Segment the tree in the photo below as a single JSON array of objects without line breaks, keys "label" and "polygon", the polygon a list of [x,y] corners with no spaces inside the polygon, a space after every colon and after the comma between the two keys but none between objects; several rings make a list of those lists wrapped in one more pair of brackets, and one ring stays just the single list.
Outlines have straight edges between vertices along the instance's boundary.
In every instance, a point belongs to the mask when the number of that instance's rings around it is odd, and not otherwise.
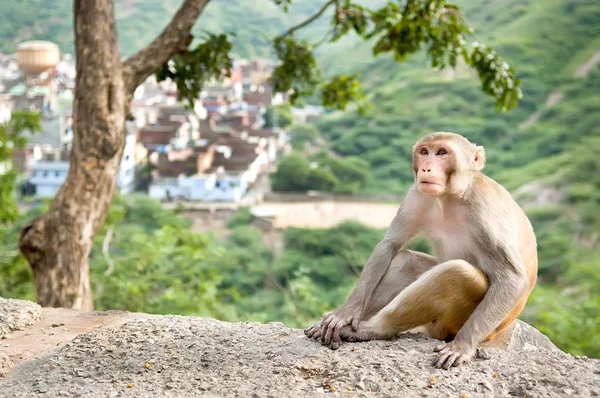
[{"label": "tree", "polygon": [[293,116],[291,110],[288,106],[282,105],[277,106],[267,106],[264,117],[265,124],[265,128],[271,128],[275,127],[284,128],[290,125],[293,121]]},{"label": "tree", "polygon": [[308,142],[310,143],[316,141],[319,136],[319,132],[315,126],[311,124],[298,124],[291,127],[289,132],[290,138],[292,145],[302,148],[305,143]]},{"label": "tree", "polygon": [[[225,35],[209,35],[193,49],[191,30],[210,0],[184,0],[168,25],[149,45],[125,60],[121,59],[117,36],[113,0],[74,0],[74,26],[77,75],[73,108],[73,122],[74,136],[67,179],[54,198],[47,213],[31,221],[21,231],[19,247],[33,269],[37,291],[37,300],[41,305],[88,310],[93,309],[89,273],[89,257],[94,237],[105,219],[116,188],[116,179],[125,142],[125,122],[134,90],[154,72],[159,80],[170,79],[177,85],[180,100],[192,103],[198,96],[204,82],[219,77],[231,67],[231,44]],[[484,91],[495,97],[499,108],[508,109],[514,106],[520,96],[519,81],[510,67],[492,50],[480,44],[473,44],[469,49],[465,37],[472,33],[457,7],[444,0],[389,2],[379,9],[371,10],[349,0],[326,0],[312,17],[294,26],[273,40],[276,55],[280,61],[270,79],[275,92],[290,92],[291,102],[303,95],[310,95],[319,87],[324,106],[344,109],[354,101],[361,107],[364,96],[356,76],[334,76],[329,82],[321,84],[320,74],[309,41],[295,39],[294,33],[320,17],[328,10],[333,10],[331,41],[336,41],[351,31],[366,39],[375,38],[374,54],[392,52],[399,62],[426,45],[434,67],[455,66],[458,56],[478,72]],[[273,0],[286,10],[293,0]]]},{"label": "tree", "polygon": [[316,168],[311,170],[309,175],[307,179],[307,185],[309,189],[313,190],[329,192],[333,191],[340,182],[336,176],[329,169],[321,168]]},{"label": "tree", "polygon": [[274,191],[305,191],[308,189],[307,180],[311,171],[308,163],[302,155],[294,153],[285,157],[280,160],[276,171],[271,176],[271,184]]}]

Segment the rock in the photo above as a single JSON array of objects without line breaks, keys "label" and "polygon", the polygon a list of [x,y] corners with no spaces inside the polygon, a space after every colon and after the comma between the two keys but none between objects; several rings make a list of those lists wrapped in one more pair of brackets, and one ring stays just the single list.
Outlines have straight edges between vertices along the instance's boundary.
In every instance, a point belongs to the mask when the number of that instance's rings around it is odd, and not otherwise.
[{"label": "rock", "polygon": [[41,307],[37,304],[25,300],[5,299],[0,297],[0,338],[8,338],[11,331],[22,330],[27,326],[31,325],[41,317]]},{"label": "rock", "polygon": [[12,366],[12,362],[9,357],[5,354],[1,352],[0,353],[0,377],[4,376],[11,370]]},{"label": "rock", "polygon": [[[165,396],[189,397],[203,395],[214,397],[247,396],[269,397],[284,396],[313,396],[333,393],[340,396],[391,397],[405,396],[428,397],[457,396],[478,397],[519,395],[547,397],[582,396],[597,396],[600,389],[600,361],[566,354],[559,350],[539,331],[519,321],[495,340],[482,345],[481,358],[474,358],[470,366],[446,370],[434,369],[430,363],[434,356],[433,347],[440,342],[417,334],[403,334],[393,341],[375,341],[363,343],[346,343],[334,352],[317,342],[307,339],[301,330],[291,329],[280,323],[260,324],[254,322],[230,323],[204,318],[139,314],[122,314],[118,320],[78,336],[61,347],[50,350],[35,359],[20,363],[0,384],[3,398],[34,396],[42,390],[46,396],[83,396],[87,397],[126,396],[146,397]],[[0,370],[3,358],[0,348]]]}]

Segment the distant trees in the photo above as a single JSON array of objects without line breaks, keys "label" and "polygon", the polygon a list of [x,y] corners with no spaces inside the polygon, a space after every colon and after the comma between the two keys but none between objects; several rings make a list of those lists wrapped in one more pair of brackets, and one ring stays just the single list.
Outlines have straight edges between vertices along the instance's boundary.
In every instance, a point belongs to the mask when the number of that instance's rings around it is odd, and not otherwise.
[{"label": "distant trees", "polygon": [[310,124],[298,124],[292,126],[289,130],[289,134],[291,142],[293,146],[301,148],[305,143],[310,143],[316,141],[320,135],[318,129],[314,125]]},{"label": "distant trees", "polygon": [[297,152],[280,159],[276,170],[271,176],[271,184],[274,191],[303,192],[310,190],[348,194],[358,193],[365,188],[369,181],[368,163],[358,158],[351,157],[345,158],[334,158],[322,153],[317,155],[312,163],[313,167],[305,157]]},{"label": "distant trees", "polygon": [[284,128],[288,127],[293,121],[293,116],[289,105],[280,105],[276,106],[267,106],[264,117],[264,128],[271,128],[275,127]]}]

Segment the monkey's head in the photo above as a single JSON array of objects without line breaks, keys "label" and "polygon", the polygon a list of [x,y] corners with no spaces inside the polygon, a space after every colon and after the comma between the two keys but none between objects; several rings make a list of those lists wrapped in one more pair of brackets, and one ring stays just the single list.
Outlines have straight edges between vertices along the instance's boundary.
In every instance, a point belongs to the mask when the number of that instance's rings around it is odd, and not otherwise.
[{"label": "monkey's head", "polygon": [[435,132],[424,137],[416,143],[413,149],[413,169],[415,177],[415,183],[420,192],[429,196],[460,195],[467,189],[474,175],[484,167],[485,161],[485,151],[483,147],[475,145],[459,134],[443,132]]}]

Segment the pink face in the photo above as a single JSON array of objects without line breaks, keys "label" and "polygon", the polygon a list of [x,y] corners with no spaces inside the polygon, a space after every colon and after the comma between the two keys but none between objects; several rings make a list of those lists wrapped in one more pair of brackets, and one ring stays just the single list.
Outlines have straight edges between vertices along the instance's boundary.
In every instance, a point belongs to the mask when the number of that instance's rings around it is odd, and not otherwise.
[{"label": "pink face", "polygon": [[431,196],[438,196],[445,193],[448,185],[451,174],[456,170],[456,155],[453,151],[451,146],[445,141],[434,141],[421,144],[415,148],[413,166],[416,176],[416,183],[418,188],[421,193]]}]

